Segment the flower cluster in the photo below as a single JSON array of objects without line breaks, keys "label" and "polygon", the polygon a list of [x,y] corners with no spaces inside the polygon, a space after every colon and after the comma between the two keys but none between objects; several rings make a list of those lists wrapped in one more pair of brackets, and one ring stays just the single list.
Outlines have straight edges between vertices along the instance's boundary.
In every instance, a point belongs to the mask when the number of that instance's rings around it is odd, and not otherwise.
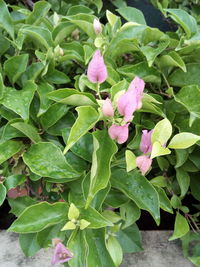
[{"label": "flower cluster", "polygon": [[[144,89],[145,84],[143,80],[138,77],[135,77],[130,84],[128,90],[119,97],[117,103],[117,109],[119,115],[123,116],[123,120],[122,120],[120,125],[113,123],[113,120],[115,112],[113,105],[110,99],[108,98],[103,101],[102,112],[104,116],[112,119],[112,124],[109,128],[108,132],[111,138],[117,141],[117,143],[121,144],[127,141],[129,132],[128,129],[130,122],[133,118],[133,113],[142,107],[142,97]],[[103,55],[102,57],[101,53],[99,49],[95,51],[95,52],[89,64],[87,74],[88,79],[93,83],[98,83],[98,84],[102,83],[106,80],[108,75],[106,66],[104,62]]]}]

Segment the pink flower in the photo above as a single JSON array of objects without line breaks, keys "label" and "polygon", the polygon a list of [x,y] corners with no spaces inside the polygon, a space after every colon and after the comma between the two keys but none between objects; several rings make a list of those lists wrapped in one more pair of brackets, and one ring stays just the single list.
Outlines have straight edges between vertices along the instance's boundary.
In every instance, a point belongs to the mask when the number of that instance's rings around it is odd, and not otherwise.
[{"label": "pink flower", "polygon": [[113,117],[114,115],[114,111],[111,100],[108,98],[106,98],[103,103],[102,110],[104,116],[109,117]]},{"label": "pink flower", "polygon": [[140,77],[135,77],[133,81],[131,83],[128,89],[124,94],[119,97],[118,104],[118,109],[120,114],[124,116],[124,119],[126,122],[131,120],[133,115],[134,111],[141,108],[142,104],[142,95],[144,88],[144,81],[139,78]]},{"label": "pink flower", "polygon": [[127,141],[128,137],[128,128],[129,124],[129,123],[122,126],[120,126],[113,124],[108,130],[109,135],[111,138],[112,139],[116,140],[118,144],[121,144]]},{"label": "pink flower", "polygon": [[98,19],[95,18],[93,22],[93,27],[96,34],[97,35],[101,33],[102,32],[102,28],[101,24]]},{"label": "pink flower", "polygon": [[142,134],[140,145],[140,148],[141,152],[145,153],[143,154],[150,153],[152,150],[151,136],[153,131],[154,130],[148,131],[148,130],[144,130],[143,129]]},{"label": "pink flower", "polygon": [[52,261],[51,260],[52,265],[60,263],[68,262],[69,260],[73,258],[73,254],[60,242],[58,242],[55,247],[53,256]]},{"label": "pink flower", "polygon": [[103,56],[101,56],[101,53],[99,49],[94,53],[94,54],[91,61],[90,62],[88,66],[87,75],[88,79],[93,83],[103,83],[107,78],[107,70],[106,66],[104,62]]},{"label": "pink flower", "polygon": [[143,175],[147,174],[146,173],[150,168],[152,163],[152,159],[151,159],[147,156],[143,155],[136,158],[136,164],[137,166],[140,170],[142,174]]}]

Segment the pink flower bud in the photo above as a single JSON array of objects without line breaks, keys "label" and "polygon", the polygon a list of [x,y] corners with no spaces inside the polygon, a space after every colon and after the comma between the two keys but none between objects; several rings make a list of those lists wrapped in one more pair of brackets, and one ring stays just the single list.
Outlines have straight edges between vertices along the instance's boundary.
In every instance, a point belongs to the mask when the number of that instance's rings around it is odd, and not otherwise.
[{"label": "pink flower bud", "polygon": [[113,117],[114,115],[114,111],[111,100],[108,98],[107,97],[104,101],[102,108],[103,115],[107,117]]},{"label": "pink flower bud", "polygon": [[142,134],[140,145],[140,148],[141,152],[145,153],[143,154],[150,153],[152,150],[151,135],[152,135],[153,131],[154,130],[148,131],[149,130],[144,130],[143,129]]},{"label": "pink flower bud", "polygon": [[98,19],[95,18],[93,22],[94,32],[95,30],[96,35],[100,34],[102,32],[102,28],[101,24]]},{"label": "pink flower bud", "polygon": [[136,158],[136,164],[137,166],[140,170],[142,174],[143,175],[147,174],[146,173],[150,168],[152,163],[152,159],[151,159],[147,156],[143,155]]},{"label": "pink flower bud", "polygon": [[52,265],[62,263],[67,262],[71,259],[73,258],[73,254],[60,242],[56,244],[55,247],[53,256],[52,261],[51,260]]},{"label": "pink flower bud", "polygon": [[96,50],[88,66],[87,75],[88,79],[93,83],[103,83],[107,78],[107,70],[106,66],[104,62],[103,56],[101,56],[101,54],[100,50]]},{"label": "pink flower bud", "polygon": [[140,109],[142,105],[142,101],[141,101],[144,88],[144,81],[139,78],[140,77],[135,77],[135,78],[131,83],[128,89],[124,94],[119,97],[118,104],[118,109],[120,114],[124,116],[124,119],[126,122],[132,120],[132,117],[135,110]]},{"label": "pink flower bud", "polygon": [[116,140],[118,144],[121,144],[127,141],[128,137],[128,127],[130,123],[126,124],[122,126],[120,126],[113,124],[108,130],[109,135],[111,138],[112,139]]}]

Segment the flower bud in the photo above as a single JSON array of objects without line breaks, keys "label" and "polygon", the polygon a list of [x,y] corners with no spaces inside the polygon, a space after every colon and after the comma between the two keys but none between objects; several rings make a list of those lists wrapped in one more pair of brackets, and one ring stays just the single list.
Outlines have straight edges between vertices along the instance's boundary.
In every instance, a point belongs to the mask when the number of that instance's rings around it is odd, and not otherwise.
[{"label": "flower bud", "polygon": [[117,140],[115,141],[119,144],[125,143],[127,141],[128,137],[128,128],[129,124],[129,123],[122,126],[120,126],[113,124],[108,130],[109,135],[111,138],[112,139]]},{"label": "flower bud", "polygon": [[144,175],[145,175],[150,168],[152,163],[152,159],[151,159],[147,156],[143,155],[136,158],[136,164],[137,166],[140,170],[143,176]]},{"label": "flower bud", "polygon": [[88,66],[87,75],[88,79],[93,83],[103,83],[107,78],[107,70],[106,66],[104,62],[103,56],[101,56],[101,53],[99,49],[97,50],[96,50]]},{"label": "flower bud", "polygon": [[95,18],[93,22],[94,32],[95,30],[96,35],[98,35],[102,32],[102,28],[101,24],[98,19]]},{"label": "flower bud", "polygon": [[144,130],[143,129],[142,134],[140,145],[140,151],[144,153],[144,154],[149,153],[152,151],[151,135],[152,135],[153,130],[149,131],[148,130]]},{"label": "flower bud", "polygon": [[102,110],[104,116],[109,117],[113,117],[114,115],[114,111],[111,100],[108,98],[106,98],[103,103]]}]

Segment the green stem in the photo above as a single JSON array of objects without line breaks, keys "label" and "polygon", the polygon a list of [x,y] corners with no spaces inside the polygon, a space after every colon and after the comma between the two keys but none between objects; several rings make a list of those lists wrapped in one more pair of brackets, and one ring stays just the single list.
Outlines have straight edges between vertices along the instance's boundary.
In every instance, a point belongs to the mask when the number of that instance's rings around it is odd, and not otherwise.
[{"label": "green stem", "polygon": [[97,94],[100,100],[102,99],[100,92],[100,84],[98,83],[96,84]]}]

